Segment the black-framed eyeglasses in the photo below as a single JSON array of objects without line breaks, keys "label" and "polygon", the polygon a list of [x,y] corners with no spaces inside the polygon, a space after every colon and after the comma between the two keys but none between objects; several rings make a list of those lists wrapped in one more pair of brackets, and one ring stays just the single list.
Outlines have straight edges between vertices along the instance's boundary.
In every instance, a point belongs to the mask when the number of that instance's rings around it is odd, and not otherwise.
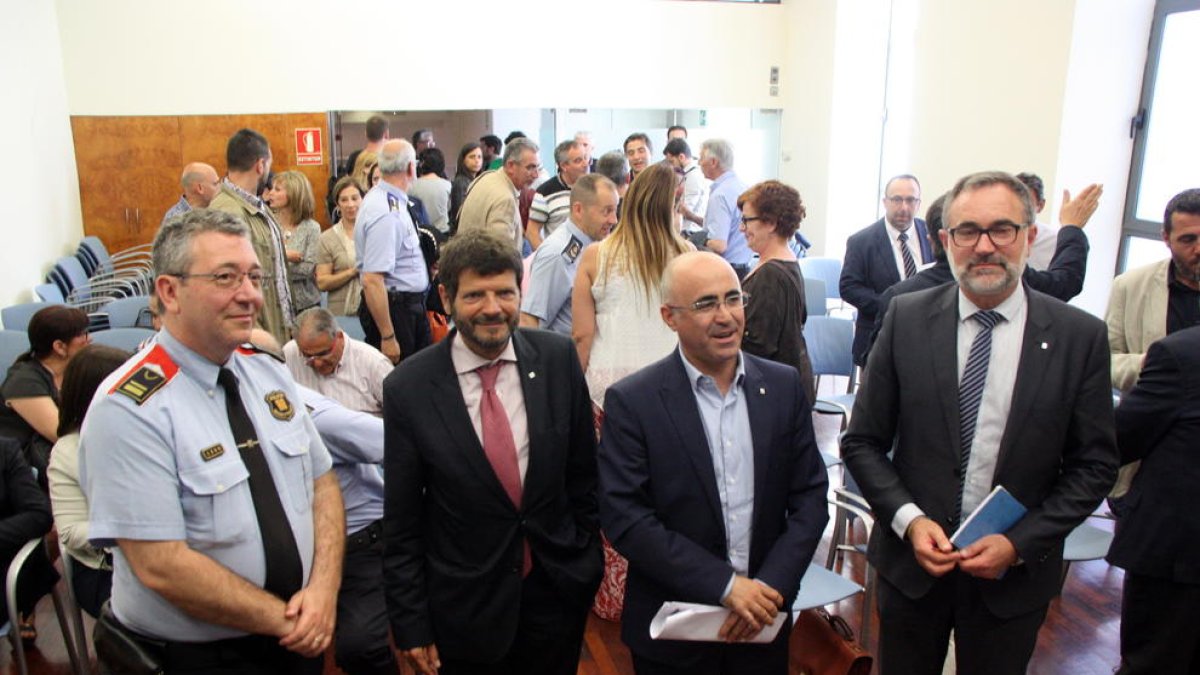
[{"label": "black-framed eyeglasses", "polygon": [[920,197],[904,196],[897,196],[892,196],[886,197],[886,201],[894,205],[899,206],[899,205],[914,206],[920,203]]},{"label": "black-framed eyeglasses", "polygon": [[722,298],[717,296],[705,296],[687,306],[666,305],[673,311],[690,311],[696,314],[710,314],[715,312],[721,305],[725,305],[730,311],[744,307],[750,300],[750,294],[743,291],[731,291]]},{"label": "black-framed eyeglasses", "polygon": [[962,226],[948,230],[951,239],[955,245],[962,247],[971,247],[976,245],[982,235],[986,234],[994,246],[1006,246],[1011,244],[1015,241],[1020,230],[1026,226],[1013,223],[1000,223],[985,229],[972,225]]},{"label": "black-framed eyeglasses", "polygon": [[166,276],[175,276],[181,279],[201,278],[210,280],[218,289],[228,290],[240,287],[244,279],[248,279],[254,288],[261,288],[264,281],[268,281],[271,277],[265,274],[260,270],[252,270],[245,272],[236,272],[230,271],[210,273],[184,273],[170,274]]},{"label": "black-framed eyeglasses", "polygon": [[758,216],[747,217],[743,215],[740,220],[742,224],[748,224],[752,222],[759,221],[763,220],[763,218]]}]

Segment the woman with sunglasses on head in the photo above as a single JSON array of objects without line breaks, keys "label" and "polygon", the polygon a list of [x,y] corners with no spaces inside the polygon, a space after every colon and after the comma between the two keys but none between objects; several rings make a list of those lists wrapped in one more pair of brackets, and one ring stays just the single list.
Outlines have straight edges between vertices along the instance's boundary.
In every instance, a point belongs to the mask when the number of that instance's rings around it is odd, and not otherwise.
[{"label": "woman with sunglasses on head", "polygon": [[743,291],[751,298],[745,309],[745,330],[742,347],[745,352],[792,366],[798,370],[811,404],[815,395],[815,383],[803,331],[807,316],[803,279],[795,256],[788,245],[806,213],[799,193],[793,188],[778,181],[770,180],[752,186],[738,198],[737,205],[742,213],[740,227],[750,249],[759,256],[758,264],[743,281]]}]

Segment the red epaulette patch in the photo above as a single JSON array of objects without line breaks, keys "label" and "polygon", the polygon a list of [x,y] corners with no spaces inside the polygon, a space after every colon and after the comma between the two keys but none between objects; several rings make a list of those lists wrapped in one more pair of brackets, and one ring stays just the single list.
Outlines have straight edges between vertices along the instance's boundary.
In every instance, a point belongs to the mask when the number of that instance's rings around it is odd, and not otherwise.
[{"label": "red epaulette patch", "polygon": [[136,363],[125,376],[118,380],[108,394],[121,393],[141,405],[176,375],[179,369],[162,346],[157,344],[140,360]]}]

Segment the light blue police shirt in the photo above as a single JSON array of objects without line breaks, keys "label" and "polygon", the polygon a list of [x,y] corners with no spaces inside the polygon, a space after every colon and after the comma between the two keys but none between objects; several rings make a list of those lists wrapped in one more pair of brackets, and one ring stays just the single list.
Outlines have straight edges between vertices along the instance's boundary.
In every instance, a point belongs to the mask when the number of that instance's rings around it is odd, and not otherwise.
[{"label": "light blue police shirt", "polygon": [[367,413],[349,409],[338,402],[302,385],[296,385],[316,427],[332,458],[334,471],[338,477],[342,492],[346,515],[346,533],[353,534],[383,517],[384,485],[382,472],[384,431],[382,419]]},{"label": "light blue police shirt", "polygon": [[[112,607],[118,619],[135,631],[151,637],[175,641],[209,641],[246,635],[241,631],[195,619],[140,583],[116,544],[117,538],[150,541],[185,541],[187,545],[261,588],[265,579],[265,559],[246,469],[236,448],[226,411],[224,390],[217,384],[218,366],[186,347],[164,328],[157,339],[105,380],[95,395],[81,432],[80,481],[90,507],[89,540],[96,546],[115,547]],[[328,471],[332,463],[289,373],[274,357],[239,348],[224,365],[237,376],[244,405],[254,425],[295,538],[307,584],[314,553],[313,481]]]},{"label": "light blue police shirt", "polygon": [[357,267],[360,272],[382,273],[387,289],[408,292],[423,292],[428,288],[429,279],[416,230],[407,209],[408,198],[402,191],[388,183],[382,181],[367,193],[360,208],[354,233],[354,240],[357,253]]},{"label": "light blue police shirt", "polygon": [[522,302],[521,311],[539,318],[539,327],[557,332],[570,337],[572,332],[572,311],[571,294],[583,249],[594,241],[569,219],[548,236],[537,250],[531,263],[528,290]]}]

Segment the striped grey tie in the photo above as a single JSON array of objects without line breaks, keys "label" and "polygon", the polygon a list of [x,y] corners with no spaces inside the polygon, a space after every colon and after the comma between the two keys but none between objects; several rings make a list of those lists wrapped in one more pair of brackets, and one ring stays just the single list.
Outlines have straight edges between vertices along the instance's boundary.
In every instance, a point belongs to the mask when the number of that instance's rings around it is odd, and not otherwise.
[{"label": "striped grey tie", "polygon": [[917,272],[916,265],[911,250],[907,244],[908,237],[907,233],[903,232],[899,234],[898,239],[904,267],[904,279],[914,276]]},{"label": "striped grey tie", "polygon": [[970,453],[977,425],[977,418],[986,381],[992,341],[992,329],[1005,318],[998,312],[993,310],[978,311],[970,317],[981,325],[981,329],[972,342],[967,362],[960,383],[959,393],[961,453],[960,460],[960,479],[953,518],[960,519],[962,514],[962,500],[970,457]]}]

